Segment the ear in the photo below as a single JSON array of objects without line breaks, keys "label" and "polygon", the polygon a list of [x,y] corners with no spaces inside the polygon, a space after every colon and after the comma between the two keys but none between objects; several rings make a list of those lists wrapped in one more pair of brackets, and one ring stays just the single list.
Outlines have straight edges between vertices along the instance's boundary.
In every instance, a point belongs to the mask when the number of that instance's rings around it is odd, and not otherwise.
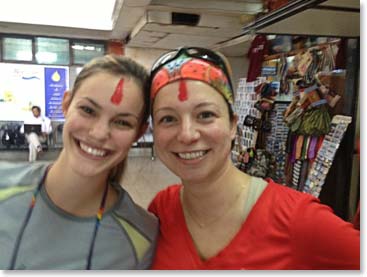
[{"label": "ear", "polygon": [[237,114],[235,114],[234,113],[233,118],[231,122],[231,138],[232,140],[235,139],[237,132],[237,128],[238,118],[239,118]]},{"label": "ear", "polygon": [[140,137],[143,136],[147,129],[149,125],[149,123],[144,123],[140,128],[140,129],[137,134],[136,137],[135,141],[136,139],[136,141],[139,140]]},{"label": "ear", "polygon": [[67,113],[67,112],[71,102],[72,97],[71,92],[67,90],[67,91],[64,92],[62,104],[62,109],[64,116],[65,118]]}]

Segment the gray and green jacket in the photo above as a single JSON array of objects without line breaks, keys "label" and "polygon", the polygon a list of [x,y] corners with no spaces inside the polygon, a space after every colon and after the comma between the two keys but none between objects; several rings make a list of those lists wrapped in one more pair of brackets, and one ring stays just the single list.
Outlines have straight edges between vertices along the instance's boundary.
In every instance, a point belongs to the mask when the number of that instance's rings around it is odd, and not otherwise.
[{"label": "gray and green jacket", "polygon": [[[95,217],[78,217],[70,214],[61,209],[53,203],[42,185],[32,214],[21,241],[17,258],[15,269],[52,269],[56,270],[85,269],[95,223]],[[135,203],[128,194],[119,184],[114,185],[119,192],[119,200],[113,207],[104,213],[96,239],[92,264],[92,269],[107,269],[111,270],[126,269],[145,269],[150,267],[155,249],[158,230],[158,223],[157,219]],[[0,269],[8,269],[14,251],[14,247],[22,224],[30,205],[33,193],[45,173],[48,164],[39,162],[35,163],[13,163],[0,161]]]}]

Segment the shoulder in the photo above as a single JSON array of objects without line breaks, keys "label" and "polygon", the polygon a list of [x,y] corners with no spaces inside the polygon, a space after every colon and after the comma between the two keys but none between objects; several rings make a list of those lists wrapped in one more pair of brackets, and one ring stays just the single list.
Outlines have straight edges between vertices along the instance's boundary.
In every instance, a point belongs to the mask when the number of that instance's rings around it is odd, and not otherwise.
[{"label": "shoulder", "polygon": [[280,185],[269,180],[268,188],[270,192],[268,196],[272,205],[270,209],[273,216],[273,226],[278,226],[282,230],[288,232],[293,250],[293,258],[295,262],[299,267],[319,269],[354,269],[359,268],[359,244],[360,242],[359,231],[355,230],[350,222],[345,221],[334,213],[331,207],[321,203],[319,199],[307,193],[300,192],[284,186]]},{"label": "shoulder", "polygon": [[42,120],[47,123],[51,122],[51,119],[45,116],[42,116]]},{"label": "shoulder", "polygon": [[25,162],[14,162],[0,161],[0,188],[3,187],[17,186],[34,185],[39,183],[43,176],[49,164],[48,162],[37,162],[33,163]]},{"label": "shoulder", "polygon": [[268,183],[269,197],[274,201],[281,201],[280,204],[291,206],[294,208],[296,204],[297,205],[304,205],[312,202],[319,203],[320,203],[319,199],[318,199],[311,195],[306,193],[302,192],[296,190],[281,184],[275,183],[272,179],[268,178],[266,180]]},{"label": "shoulder", "polygon": [[[272,223],[274,227],[284,230],[288,230],[289,226],[293,225],[295,221],[299,222],[306,213],[312,213],[315,209],[319,209],[320,207],[326,205],[321,205],[319,200],[311,195],[304,193],[274,182],[274,181],[269,178],[265,179],[268,183],[258,200],[255,207],[257,212],[262,213],[262,219],[257,219],[258,221]],[[330,208],[324,207],[330,211]]]},{"label": "shoulder", "polygon": [[172,197],[176,196],[179,190],[181,189],[182,185],[180,184],[173,184],[162,190],[158,192],[154,199],[159,199],[164,201],[167,200],[172,199]]},{"label": "shoulder", "polygon": [[148,209],[155,214],[158,214],[163,210],[169,211],[171,207],[177,203],[179,190],[181,189],[182,185],[180,184],[175,184],[169,186],[163,190],[159,191],[150,204]]},{"label": "shoulder", "polygon": [[158,219],[154,215],[143,208],[134,202],[130,195],[120,186],[116,186],[120,191],[122,195],[119,203],[115,210],[113,211],[113,215],[117,221],[121,224],[126,228],[132,228],[141,234],[149,240],[152,241],[156,238],[158,230]]},{"label": "shoulder", "polygon": [[319,199],[307,193],[301,192],[276,183],[268,179],[267,193],[263,199],[267,202],[266,204],[271,206],[273,216],[280,222],[282,219],[292,226],[293,233],[302,234],[314,234],[323,230],[327,230],[333,232],[330,228],[334,229],[334,233],[337,229],[335,227],[339,225],[351,225],[350,223],[345,221],[336,215],[331,207],[325,204],[321,203]]}]

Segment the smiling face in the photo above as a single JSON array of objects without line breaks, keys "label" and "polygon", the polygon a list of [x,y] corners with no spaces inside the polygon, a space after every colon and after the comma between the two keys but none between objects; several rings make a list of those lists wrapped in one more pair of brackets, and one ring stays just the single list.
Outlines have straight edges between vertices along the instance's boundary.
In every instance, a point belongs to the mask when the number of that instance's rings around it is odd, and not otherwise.
[{"label": "smiling face", "polygon": [[185,80],[188,95],[186,101],[182,101],[178,98],[179,88],[179,82],[170,83],[161,89],[155,98],[153,107],[154,139],[157,154],[164,164],[185,182],[207,182],[211,180],[215,180],[230,166],[231,162],[229,156],[231,149],[231,141],[234,139],[236,131],[236,116],[231,123],[228,107],[222,95],[213,88],[204,82],[191,80]]},{"label": "smiling face", "polygon": [[144,106],[143,93],[141,89],[136,83],[133,78],[122,76],[123,80],[123,99],[117,104],[110,100],[117,86],[120,82],[121,76],[104,73],[97,73],[84,80],[73,96],[69,93],[65,94],[63,102],[63,108],[65,116],[65,124],[63,130],[63,135],[64,149],[63,154],[66,159],[68,165],[77,173],[84,176],[108,175],[109,171],[126,157],[132,144],[136,139],[141,129],[141,120]]}]

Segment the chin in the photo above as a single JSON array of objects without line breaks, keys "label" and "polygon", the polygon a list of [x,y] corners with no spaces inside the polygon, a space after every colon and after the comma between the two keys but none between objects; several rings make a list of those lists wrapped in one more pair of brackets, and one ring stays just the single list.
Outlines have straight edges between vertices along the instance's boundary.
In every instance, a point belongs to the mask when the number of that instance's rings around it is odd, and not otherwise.
[{"label": "chin", "polygon": [[193,172],[193,170],[185,171],[180,170],[176,170],[176,171],[177,172],[173,171],[183,182],[187,182],[194,183],[192,182],[198,183],[204,181],[209,178],[207,174],[203,174],[203,172]]},{"label": "chin", "polygon": [[71,158],[69,161],[68,167],[69,165],[73,171],[78,175],[83,177],[87,177],[87,178],[99,176],[101,175],[108,174],[110,166],[109,168],[105,167],[108,165],[104,164],[96,164],[90,163],[76,159]]}]

